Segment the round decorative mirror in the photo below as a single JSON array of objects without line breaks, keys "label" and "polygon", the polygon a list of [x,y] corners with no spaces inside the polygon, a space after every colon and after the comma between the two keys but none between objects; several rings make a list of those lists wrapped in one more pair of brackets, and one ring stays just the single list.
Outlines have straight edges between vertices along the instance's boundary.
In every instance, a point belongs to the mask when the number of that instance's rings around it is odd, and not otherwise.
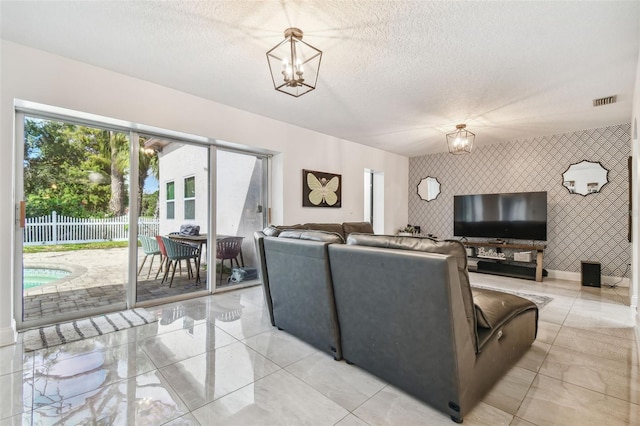
[{"label": "round decorative mirror", "polygon": [[421,199],[427,201],[431,201],[437,198],[440,193],[440,184],[436,177],[427,177],[422,179],[417,186],[417,193]]},{"label": "round decorative mirror", "polygon": [[609,170],[604,167],[600,162],[593,162],[584,160],[578,163],[571,164],[566,171],[562,174],[563,180],[563,186],[572,194],[579,194],[584,196],[600,192],[603,186],[608,183],[608,176]]}]

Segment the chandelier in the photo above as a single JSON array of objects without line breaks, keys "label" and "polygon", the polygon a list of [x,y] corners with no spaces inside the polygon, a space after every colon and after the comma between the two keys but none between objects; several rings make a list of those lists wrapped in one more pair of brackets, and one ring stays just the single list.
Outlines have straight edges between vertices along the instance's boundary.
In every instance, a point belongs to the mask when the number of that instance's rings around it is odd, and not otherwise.
[{"label": "chandelier", "polygon": [[454,154],[459,154],[470,153],[472,149],[475,138],[475,134],[467,130],[465,130],[466,126],[465,124],[457,124],[456,127],[456,131],[448,134],[446,134],[447,143],[448,145],[449,153]]},{"label": "chandelier", "polygon": [[285,39],[266,53],[275,90],[297,97],[315,89],[322,55],[321,51],[303,41],[303,31],[297,28],[289,28],[284,31]]}]

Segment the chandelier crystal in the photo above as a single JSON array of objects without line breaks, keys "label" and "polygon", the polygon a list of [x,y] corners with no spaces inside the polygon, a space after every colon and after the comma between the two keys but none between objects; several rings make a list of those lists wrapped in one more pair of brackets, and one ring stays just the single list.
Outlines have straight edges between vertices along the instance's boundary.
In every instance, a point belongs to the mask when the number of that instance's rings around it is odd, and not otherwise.
[{"label": "chandelier crystal", "polygon": [[454,154],[459,154],[470,153],[472,149],[475,138],[475,134],[467,130],[465,130],[466,126],[465,124],[457,124],[456,127],[456,131],[448,134],[446,134],[447,143],[448,145],[449,153]]},{"label": "chandelier crystal", "polygon": [[321,51],[303,41],[303,31],[297,28],[287,28],[284,33],[285,39],[266,53],[271,75],[275,90],[297,97],[315,89],[322,55]]}]

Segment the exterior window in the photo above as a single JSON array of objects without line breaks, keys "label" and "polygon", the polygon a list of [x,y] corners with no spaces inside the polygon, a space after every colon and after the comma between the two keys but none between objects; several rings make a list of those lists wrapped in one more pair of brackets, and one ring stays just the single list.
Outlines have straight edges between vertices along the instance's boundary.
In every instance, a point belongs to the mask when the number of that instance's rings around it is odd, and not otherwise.
[{"label": "exterior window", "polygon": [[175,184],[172,180],[171,182],[167,182],[166,187],[166,200],[167,198],[166,207],[166,219],[175,219]]},{"label": "exterior window", "polygon": [[184,179],[184,219],[195,219],[195,177],[189,177]]}]

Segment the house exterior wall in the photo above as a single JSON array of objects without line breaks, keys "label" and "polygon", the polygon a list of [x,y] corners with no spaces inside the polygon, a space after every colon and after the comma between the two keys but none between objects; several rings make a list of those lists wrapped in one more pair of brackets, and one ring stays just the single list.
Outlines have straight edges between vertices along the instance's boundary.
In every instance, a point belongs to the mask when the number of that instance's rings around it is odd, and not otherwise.
[{"label": "house exterior wall", "polygon": [[[171,232],[178,232],[182,224],[195,224],[200,226],[200,233],[208,233],[208,183],[209,179],[208,172],[208,147],[172,143],[167,146],[159,156],[159,170],[160,234],[165,235]],[[189,177],[195,177],[195,219],[185,219],[185,207],[184,180]],[[167,218],[167,182],[174,182],[175,186],[174,213],[174,219]]]},{"label": "house exterior wall", "polygon": [[[257,208],[261,194],[260,181],[253,182],[254,172],[261,174],[261,166],[256,164],[257,160],[255,156],[240,154],[219,150],[217,154],[216,170],[217,176],[217,214],[216,221],[218,234],[235,236],[239,235],[244,221],[249,221],[249,217],[253,218],[251,229],[262,229],[262,214],[257,214]],[[257,190],[259,193],[250,193]],[[257,166],[260,170],[256,171]]]}]

